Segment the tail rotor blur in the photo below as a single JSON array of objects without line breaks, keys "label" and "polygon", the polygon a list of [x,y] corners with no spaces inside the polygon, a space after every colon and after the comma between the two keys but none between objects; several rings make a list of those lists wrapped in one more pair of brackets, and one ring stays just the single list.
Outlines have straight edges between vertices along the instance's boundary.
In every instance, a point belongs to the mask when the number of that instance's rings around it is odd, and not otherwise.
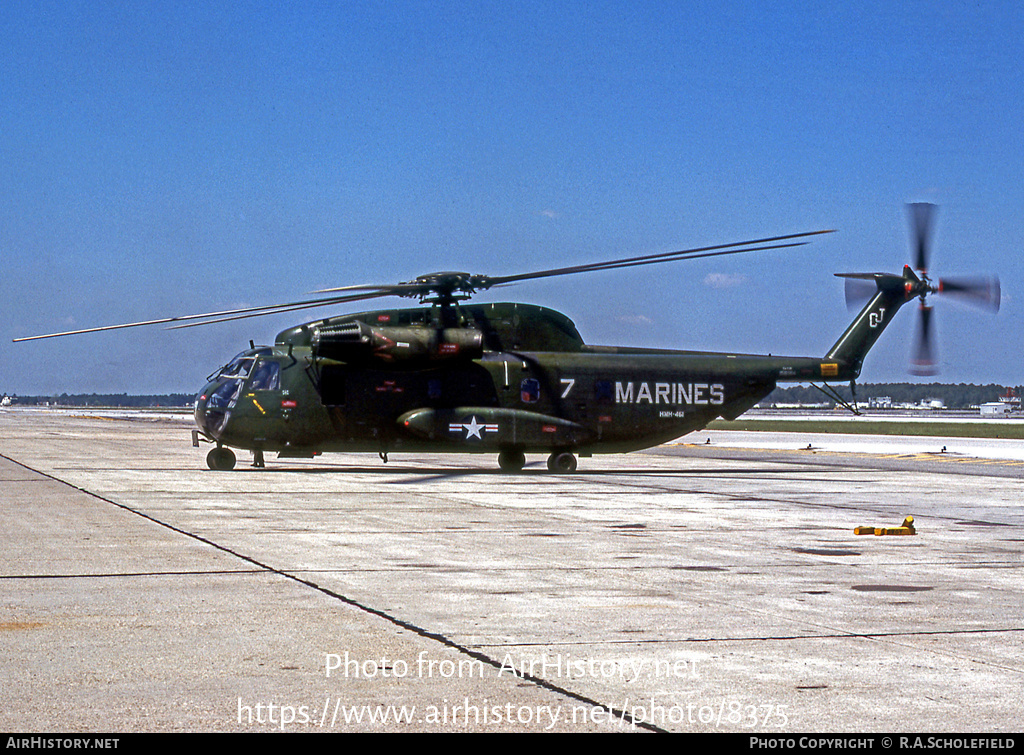
[{"label": "tail rotor blur", "polygon": [[[904,287],[907,301],[917,297],[920,301],[918,323],[912,353],[910,371],[916,375],[937,375],[938,358],[935,343],[935,324],[932,307],[927,298],[933,294],[939,294],[994,313],[999,310],[1001,295],[999,280],[994,276],[982,276],[939,278],[934,283],[928,275],[937,209],[935,205],[926,203],[913,203],[907,205],[911,234],[911,247],[916,276],[907,265],[904,274]],[[884,274],[844,274],[846,303],[851,309],[860,307],[875,294],[878,282]]]},{"label": "tail rotor blur", "polygon": [[910,368],[912,375],[925,376],[937,374],[937,362],[932,325],[932,319],[933,307],[922,304],[919,309],[918,325]]},{"label": "tail rotor blur", "polygon": [[911,370],[916,375],[937,375],[937,354],[934,344],[934,324],[931,307],[927,302],[927,297],[931,294],[947,295],[965,303],[994,313],[999,310],[1001,295],[999,281],[995,276],[983,276],[952,278],[940,278],[933,284],[928,275],[936,213],[936,205],[924,203],[913,203],[908,205],[915,261],[919,276],[925,285],[919,295],[921,301],[919,323]]}]

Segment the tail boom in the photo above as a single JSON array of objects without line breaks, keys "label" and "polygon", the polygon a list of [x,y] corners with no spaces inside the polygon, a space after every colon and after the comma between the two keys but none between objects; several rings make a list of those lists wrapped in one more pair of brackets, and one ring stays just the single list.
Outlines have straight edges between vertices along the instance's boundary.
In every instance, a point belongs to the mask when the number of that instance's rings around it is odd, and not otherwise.
[{"label": "tail boom", "polygon": [[873,280],[876,285],[876,291],[848,328],[826,354],[825,360],[838,364],[837,375],[829,379],[836,381],[847,381],[855,379],[859,376],[865,357],[901,307],[912,299],[930,291],[927,282],[920,279],[907,265],[901,275],[872,273],[836,274],[840,277]]}]

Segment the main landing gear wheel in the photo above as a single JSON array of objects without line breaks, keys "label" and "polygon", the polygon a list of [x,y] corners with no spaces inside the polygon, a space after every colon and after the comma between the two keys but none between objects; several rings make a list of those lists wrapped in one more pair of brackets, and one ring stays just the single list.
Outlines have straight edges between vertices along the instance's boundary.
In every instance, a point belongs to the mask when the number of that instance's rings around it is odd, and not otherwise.
[{"label": "main landing gear wheel", "polygon": [[571,453],[567,452],[551,453],[547,463],[548,468],[551,472],[560,473],[571,473],[577,470],[577,462],[576,457]]},{"label": "main landing gear wheel", "polygon": [[235,455],[229,448],[223,447],[218,447],[211,450],[207,456],[207,463],[210,469],[221,471],[228,471],[234,468],[236,461]]},{"label": "main landing gear wheel", "polygon": [[526,460],[524,453],[517,451],[504,451],[499,454],[498,459],[498,463],[501,470],[511,473],[516,473],[521,471],[525,465]]}]

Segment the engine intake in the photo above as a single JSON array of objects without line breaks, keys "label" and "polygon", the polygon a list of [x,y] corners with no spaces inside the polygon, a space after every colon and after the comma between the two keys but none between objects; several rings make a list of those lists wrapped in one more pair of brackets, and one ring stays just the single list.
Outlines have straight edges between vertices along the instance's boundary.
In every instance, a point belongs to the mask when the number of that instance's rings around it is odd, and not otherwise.
[{"label": "engine intake", "polygon": [[358,321],[316,328],[312,336],[312,349],[315,357],[331,359],[348,363],[370,362],[407,363],[477,359],[483,354],[483,334],[476,329],[374,326]]}]

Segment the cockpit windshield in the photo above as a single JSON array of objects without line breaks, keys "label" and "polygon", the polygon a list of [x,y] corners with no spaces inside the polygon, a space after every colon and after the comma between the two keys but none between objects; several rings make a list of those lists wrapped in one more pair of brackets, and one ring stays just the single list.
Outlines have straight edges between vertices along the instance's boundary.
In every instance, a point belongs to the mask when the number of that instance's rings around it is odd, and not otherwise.
[{"label": "cockpit windshield", "polygon": [[242,380],[228,379],[223,381],[209,397],[207,401],[207,408],[211,410],[225,410],[233,407],[242,384]]},{"label": "cockpit windshield", "polygon": [[[280,364],[269,357],[274,353],[271,347],[263,347],[256,349],[250,349],[239,354],[208,379],[218,384],[212,388],[207,399],[206,409],[213,412],[226,412],[234,407],[244,385],[249,381],[251,390],[278,390],[280,383]],[[226,421],[226,416],[220,422]]]},{"label": "cockpit windshield", "polygon": [[248,350],[239,354],[217,372],[211,379],[238,379],[243,380],[248,377],[258,357],[268,355],[273,351],[269,348],[263,348],[256,350]]},{"label": "cockpit windshield", "polygon": [[255,361],[255,357],[238,357],[225,366],[219,373],[218,377],[224,379],[232,378],[239,379],[243,379],[247,377]]}]

